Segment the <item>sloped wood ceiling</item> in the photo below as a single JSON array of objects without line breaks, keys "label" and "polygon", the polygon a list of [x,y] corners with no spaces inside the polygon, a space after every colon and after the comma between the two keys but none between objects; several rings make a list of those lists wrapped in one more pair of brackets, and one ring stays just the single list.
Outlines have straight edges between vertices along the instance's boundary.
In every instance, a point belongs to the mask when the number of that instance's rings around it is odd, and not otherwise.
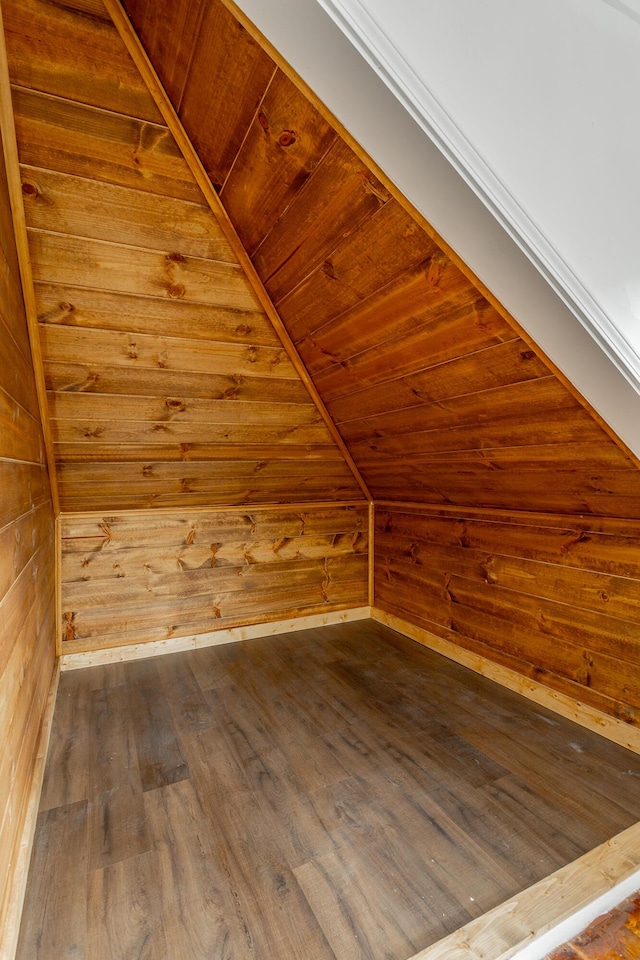
[{"label": "sloped wood ceiling", "polygon": [[82,0],[61,4],[40,0],[9,0],[3,3],[23,185],[62,511],[362,498],[362,492],[251,287],[218,220],[213,215],[100,1]]},{"label": "sloped wood ceiling", "polygon": [[431,235],[391,195],[318,110],[242,26],[221,0],[177,0],[168,5],[152,0],[125,0],[125,7],[263,281],[375,499],[640,517],[640,474],[634,461],[617,445],[512,324],[493,307]]},{"label": "sloped wood ceiling", "polygon": [[[5,16],[27,211],[63,511],[361,497],[360,490],[246,279],[219,222],[212,216],[100,0],[4,0]],[[500,309],[487,298],[428,227],[413,216],[220,0],[126,0],[126,9],[322,399],[375,499],[640,518],[640,473],[633,458],[618,445]]]}]

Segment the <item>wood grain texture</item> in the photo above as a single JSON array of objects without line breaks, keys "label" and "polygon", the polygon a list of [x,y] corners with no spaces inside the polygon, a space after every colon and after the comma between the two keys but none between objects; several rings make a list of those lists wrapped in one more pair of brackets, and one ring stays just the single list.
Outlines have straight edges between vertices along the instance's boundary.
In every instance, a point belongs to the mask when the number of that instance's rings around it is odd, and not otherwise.
[{"label": "wood grain texture", "polygon": [[621,956],[636,960],[640,955],[640,893],[637,892],[607,914],[596,919],[585,929],[562,946],[548,955],[544,960],[595,960],[599,956]]},{"label": "wood grain texture", "polygon": [[126,46],[139,68],[168,126],[180,147],[197,183],[205,196],[215,216],[226,231],[228,238],[236,253],[238,261],[271,322],[290,359],[312,397],[331,436],[340,450],[365,498],[370,501],[371,496],[354,462],[319,396],[307,371],[291,339],[273,305],[226,210],[222,204],[180,120],[174,107],[161,84],[150,60],[133,29],[119,0],[105,0],[105,4]]},{"label": "wood grain texture", "polygon": [[[53,509],[22,290],[4,155],[0,149],[0,390],[0,687],[0,733],[3,744],[0,759],[0,954],[9,956],[15,946],[25,859],[30,845],[29,809],[42,761],[38,751],[55,661],[54,628]],[[9,86],[3,76],[0,94],[6,110]],[[12,131],[3,123],[3,148]]]},{"label": "wood grain texture", "polygon": [[[65,511],[167,506],[352,498],[358,489],[348,464],[335,448],[335,440],[249,282],[219,219],[211,210],[102,4],[98,14],[73,5],[48,15],[48,0],[29,0],[35,19],[27,27],[13,6],[11,59],[22,165],[22,190],[28,227],[49,399],[48,410],[58,468],[89,459],[102,471],[82,475],[66,469],[62,492]],[[56,59],[57,44],[66,51],[85,41],[87,48],[74,69],[82,71],[90,54],[96,81],[86,95],[69,74],[68,52]],[[192,475],[163,473],[160,463],[193,453],[208,467]],[[193,16],[177,9],[174,41],[198,28],[200,13],[194,8]],[[140,464],[138,478],[124,489],[117,465],[132,457]],[[28,72],[29,51],[34,58],[39,31],[46,33],[46,54],[40,67]],[[307,466],[288,472],[280,466],[267,472],[272,461],[298,460]],[[111,87],[117,64],[124,64],[119,101]],[[0,420],[16,417],[16,410],[0,398]],[[137,12],[158,42],[144,7]],[[298,451],[279,455],[278,448],[292,444]],[[174,76],[188,72],[190,54]],[[122,451],[116,461],[108,451],[116,445]]]},{"label": "wood grain texture", "polygon": [[[210,3],[200,27],[180,28],[172,41],[160,48],[161,14],[148,3],[126,0],[125,6],[148,42],[147,51],[159,74],[181,72],[180,94],[168,91],[241,238],[373,498],[397,499],[514,509],[536,509],[610,516],[640,517],[640,476],[638,465],[507,314],[419,215],[415,214],[286,65],[271,50],[231,2]],[[554,443],[559,482],[551,491],[531,462],[533,449]],[[520,462],[459,466],[459,453],[490,450],[497,460],[503,450],[521,450]],[[237,48],[232,67],[213,90],[219,63]],[[577,456],[581,444],[594,444],[594,459],[587,464]],[[509,404],[498,414],[493,403],[502,387]],[[187,6],[178,4],[172,16],[186,22]],[[460,425],[460,405],[470,410],[467,425]],[[438,411],[443,430],[435,432],[432,417]],[[241,92],[237,98],[227,95],[230,82]],[[423,457],[431,458],[428,469],[415,464]],[[180,66],[190,56],[191,68],[185,75]],[[204,62],[214,65],[208,77]]]},{"label": "wood grain texture", "polygon": [[[613,884],[625,881],[635,873],[640,839],[640,829],[636,824],[529,889],[524,894],[513,898],[434,945],[414,955],[410,960],[485,960],[489,957],[499,960],[509,960],[527,949],[532,956],[545,948],[536,942],[554,928],[591,903],[594,897],[608,894]],[[570,949],[567,953],[552,960],[576,960],[576,954]],[[594,945],[601,957],[600,944],[595,939]]]},{"label": "wood grain texture", "polygon": [[588,519],[505,517],[488,513],[480,520],[461,513],[443,516],[434,507],[411,510],[390,507],[377,510],[375,534],[375,605],[438,636],[635,726],[640,722],[640,657],[635,626],[640,595],[637,530],[622,523],[591,525]]},{"label": "wood grain texture", "polygon": [[[130,114],[142,120],[161,122],[161,118],[131,60],[125,55],[114,27],[102,3],[96,2],[93,10],[85,10],[80,4],[47,2],[39,0],[6,0],[3,4],[3,15],[8,53],[12,64],[13,81],[21,87],[52,94],[67,100],[79,101],[117,113]],[[67,41],[61,45],[59,39],[63,34]]]},{"label": "wood grain texture", "polygon": [[206,632],[245,622],[284,618],[318,612],[317,607],[332,611],[366,604],[368,518],[367,507],[311,507],[304,503],[298,508],[253,508],[239,511],[185,513],[92,518],[63,521],[61,570],[64,649],[71,651],[80,644],[84,650]]},{"label": "wood grain texture", "polygon": [[336,134],[281,71],[277,71],[266,90],[257,115],[253,116],[241,147],[221,191],[221,198],[248,253],[252,254],[303,185],[336,138]]},{"label": "wood grain texture", "polygon": [[[632,863],[624,839],[635,849],[632,823],[640,811],[635,779],[640,772],[640,758],[562,720],[369,620],[77,671],[64,675],[18,960],[52,960],[86,944],[86,957],[183,956],[278,960],[292,956],[328,960],[402,960],[470,922],[495,942],[527,922],[523,910],[512,921],[488,930],[482,915],[513,896],[530,905],[536,921],[549,895],[574,903],[586,886],[579,866],[566,864],[605,841],[610,853],[585,854],[602,873]],[[541,878],[560,867],[557,884]],[[49,896],[44,895],[51,877],[59,879]]]},{"label": "wood grain texture", "polygon": [[[225,182],[246,133],[247,117],[254,116],[275,69],[270,59],[222,4],[206,3],[196,43],[193,35],[181,38],[181,47],[190,59],[189,73],[180,101],[172,95],[170,87],[166,88],[215,188],[219,190]],[[138,32],[153,63],[160,63],[164,58],[155,57],[151,44],[145,43],[144,33]],[[157,18],[152,13],[150,18],[157,23]]]}]

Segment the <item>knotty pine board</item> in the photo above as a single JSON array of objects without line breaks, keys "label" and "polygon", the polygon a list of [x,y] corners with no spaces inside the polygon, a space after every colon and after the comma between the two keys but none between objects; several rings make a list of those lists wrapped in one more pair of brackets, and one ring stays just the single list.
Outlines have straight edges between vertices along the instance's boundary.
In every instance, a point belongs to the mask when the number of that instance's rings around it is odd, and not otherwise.
[{"label": "knotty pine board", "polygon": [[640,526],[632,521],[562,517],[484,512],[440,511],[433,507],[411,509],[386,505],[376,507],[375,538],[375,605],[427,631],[633,725],[640,725],[640,649],[637,627],[640,598]]},{"label": "knotty pine board", "polygon": [[368,507],[301,504],[295,507],[258,507],[190,512],[181,510],[111,516],[64,517],[61,523],[62,552],[61,571],[63,648],[65,653],[197,634],[233,626],[358,607],[368,603]]},{"label": "knotty pine board", "polygon": [[[0,955],[11,949],[11,938],[16,932],[15,902],[18,898],[19,868],[27,869],[20,856],[37,758],[38,745],[54,664],[55,653],[54,572],[54,526],[52,506],[20,280],[4,160],[0,159],[0,390],[0,688],[0,734],[3,746],[0,755]],[[8,914],[12,899],[14,914]]]},{"label": "knotty pine board", "polygon": [[[24,201],[36,294],[54,454],[60,473],[63,511],[192,506],[359,498],[360,490],[308,391],[259,302],[217,217],[212,213],[175,142],[136,75],[135,66],[100,3],[97,15],[79,0],[49,14],[45,0],[28,0],[33,19],[26,24],[19,2],[8,0],[8,50],[13,83]],[[94,77],[86,92],[77,79],[90,52]],[[134,460],[139,466],[125,489],[118,464]],[[88,476],[66,468],[87,461],[101,469]],[[112,90],[114,64],[124,64],[122,90]],[[84,44],[85,50],[72,69],[67,51]],[[184,461],[184,468],[164,477],[162,464]],[[199,462],[200,472],[186,469],[192,458]],[[0,405],[0,420],[14,414]],[[30,69],[29,54],[39,62]],[[288,472],[283,461],[297,465]]]},{"label": "knotty pine board", "polygon": [[[163,13],[147,0],[125,0],[125,7],[173,101],[230,216],[374,499],[382,498],[599,515],[640,517],[640,475],[637,464],[612,438],[508,316],[437,237],[428,223],[415,215],[319,105],[286,66],[259,47],[259,35],[233,18],[233,4],[212,0],[201,19],[188,3],[177,3],[170,14],[176,28],[169,41],[162,38]],[[532,451],[552,447],[560,478],[553,490],[532,467]],[[460,467],[459,453],[492,450],[492,464]],[[588,462],[577,455],[584,444],[591,444],[595,454]],[[234,69],[222,74],[217,65],[232,59]],[[504,388],[505,405],[498,412],[494,402]],[[465,427],[460,426],[460,407],[469,410]],[[520,451],[522,456],[502,459],[502,451]],[[428,469],[415,464],[429,456]],[[433,430],[436,411],[441,430]]]},{"label": "knotty pine board", "polygon": [[[67,100],[82,100],[87,104],[119,113],[132,115],[142,120],[161,123],[161,116],[152,102],[137,70],[123,49],[116,31],[102,3],[97,0],[88,10],[80,1],[73,5],[44,4],[36,0],[20,0],[20,3],[3,3],[3,18],[8,47],[11,51],[13,80],[21,87],[43,91]],[[59,36],[66,33],[70,41],[60,45]],[[33,57],[34,46],[40,51],[39,56]],[[79,11],[88,15],[78,16]]]}]

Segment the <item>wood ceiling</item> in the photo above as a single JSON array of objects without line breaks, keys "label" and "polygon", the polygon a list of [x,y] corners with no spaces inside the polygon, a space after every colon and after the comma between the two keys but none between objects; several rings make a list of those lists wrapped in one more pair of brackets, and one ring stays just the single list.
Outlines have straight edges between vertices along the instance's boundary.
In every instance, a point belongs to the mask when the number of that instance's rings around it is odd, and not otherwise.
[{"label": "wood ceiling", "polygon": [[[125,8],[311,380],[311,396],[245,275],[219,217],[212,215],[100,0],[3,0],[21,161],[61,500],[63,510],[356,498],[363,494],[339,448],[344,441],[374,499],[640,518],[640,473],[633,458],[617,444],[501,309],[491,301],[427,226],[414,216],[355,148],[220,0],[125,0]],[[340,434],[338,445],[314,401],[316,390]]]}]

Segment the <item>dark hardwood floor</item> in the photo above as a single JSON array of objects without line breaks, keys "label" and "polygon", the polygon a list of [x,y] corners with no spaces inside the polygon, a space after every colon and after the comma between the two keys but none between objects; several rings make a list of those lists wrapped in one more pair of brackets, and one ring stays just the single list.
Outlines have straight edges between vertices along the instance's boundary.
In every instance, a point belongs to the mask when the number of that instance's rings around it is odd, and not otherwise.
[{"label": "dark hardwood floor", "polygon": [[62,674],[18,952],[19,960],[356,960],[404,960],[640,819],[640,758],[542,709],[369,620],[128,663],[79,670]]}]

